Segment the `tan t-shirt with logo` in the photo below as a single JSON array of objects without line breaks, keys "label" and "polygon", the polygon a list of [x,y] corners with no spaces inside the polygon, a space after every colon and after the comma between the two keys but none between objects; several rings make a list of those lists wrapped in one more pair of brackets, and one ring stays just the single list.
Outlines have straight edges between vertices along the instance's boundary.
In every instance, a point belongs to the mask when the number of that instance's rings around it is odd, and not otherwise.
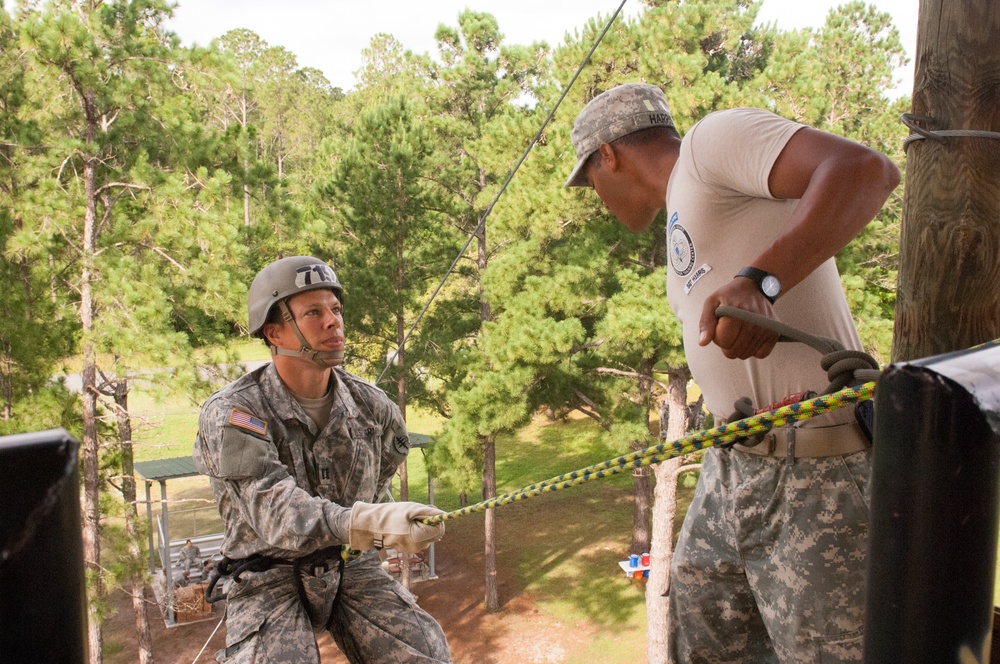
[{"label": "tan t-shirt with logo", "polygon": [[[667,291],[669,303],[682,324],[686,357],[694,379],[704,393],[707,407],[716,417],[728,418],[738,397],[749,396],[757,408],[774,403],[788,395],[807,390],[822,392],[830,382],[820,365],[821,353],[803,344],[781,342],[766,359],[728,360],[716,345],[698,346],[699,322],[704,298],[728,282],[770,244],[786,223],[798,201],[774,199],[769,192],[768,177],[776,158],[800,125],[760,109],[733,109],[710,114],[694,126],[682,141],[679,158],[671,175],[666,198],[668,252]],[[803,331],[839,340],[849,349],[862,349],[833,258],[777,300],[773,308],[779,320]],[[822,426],[854,419],[848,408],[825,417],[808,420],[804,426]]]}]

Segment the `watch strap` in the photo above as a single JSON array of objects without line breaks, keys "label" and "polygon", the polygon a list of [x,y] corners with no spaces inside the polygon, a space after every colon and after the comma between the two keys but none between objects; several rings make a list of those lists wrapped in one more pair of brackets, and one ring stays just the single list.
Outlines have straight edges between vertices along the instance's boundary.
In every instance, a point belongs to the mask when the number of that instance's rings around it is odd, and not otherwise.
[{"label": "watch strap", "polygon": [[748,278],[756,284],[761,293],[771,304],[775,303],[776,298],[769,295],[764,291],[762,283],[765,277],[772,276],[764,270],[751,266],[746,266],[739,271],[735,276]]}]

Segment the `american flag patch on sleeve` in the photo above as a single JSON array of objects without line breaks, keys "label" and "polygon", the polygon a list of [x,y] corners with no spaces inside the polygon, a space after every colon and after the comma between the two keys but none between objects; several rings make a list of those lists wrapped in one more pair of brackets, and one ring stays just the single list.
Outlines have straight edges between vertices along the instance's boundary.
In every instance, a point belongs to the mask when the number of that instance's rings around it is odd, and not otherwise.
[{"label": "american flag patch on sleeve", "polygon": [[229,420],[229,424],[239,427],[260,435],[265,435],[268,423],[240,410],[234,409],[231,413]]}]

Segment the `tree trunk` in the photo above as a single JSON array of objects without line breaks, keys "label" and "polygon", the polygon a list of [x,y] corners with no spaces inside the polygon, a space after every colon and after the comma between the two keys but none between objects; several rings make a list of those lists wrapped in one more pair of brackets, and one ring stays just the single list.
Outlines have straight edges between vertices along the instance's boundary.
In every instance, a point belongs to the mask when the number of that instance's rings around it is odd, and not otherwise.
[{"label": "tree trunk", "polygon": [[[83,162],[83,173],[85,200],[85,212],[81,262],[80,293],[80,316],[83,340],[82,392],[84,509],[83,520],[84,525],[83,542],[90,592],[88,605],[89,664],[101,664],[103,642],[99,608],[104,599],[104,586],[101,568],[99,444],[97,430],[96,352],[93,340],[94,312],[92,285],[96,247],[97,228],[95,171],[98,160],[97,155],[87,155]],[[94,104],[93,93],[89,93],[84,100],[87,146],[94,145],[97,133],[97,119],[93,110]]]},{"label": "tree trunk", "polygon": [[[0,390],[3,400],[3,421],[9,421],[13,416],[14,376],[14,362],[12,342],[8,339],[0,339],[0,361],[4,365],[0,369]],[[26,322],[31,321],[34,315],[32,304],[31,281],[29,266],[27,259],[20,259],[18,263],[18,278],[23,286],[25,294],[25,305],[24,318]],[[16,231],[23,230],[23,221],[17,216],[14,220],[14,227]]]},{"label": "tree trunk", "polygon": [[243,185],[243,204],[244,224],[245,228],[250,226],[250,191],[248,185]]},{"label": "tree trunk", "polygon": [[[485,605],[488,611],[494,612],[500,610],[496,557],[497,539],[495,509],[488,509],[485,516],[484,526]],[[488,500],[496,497],[495,448],[495,436],[479,436],[484,455],[482,485],[482,500]],[[480,319],[482,324],[491,320],[491,309],[482,287],[482,278],[488,266],[487,239],[486,227],[484,222],[475,233],[477,240],[477,267],[479,278]],[[480,172],[481,189],[485,187],[485,172]]]},{"label": "tree trunk", "polygon": [[[404,341],[405,337],[405,311],[401,308],[396,313],[395,317],[396,329],[396,348],[393,364],[400,368],[397,380],[397,404],[405,422],[407,397],[406,388],[405,355]],[[395,245],[396,255],[396,273],[394,277],[394,293],[398,296],[404,291],[406,278],[405,269],[406,264],[404,251],[405,239],[397,233]],[[406,457],[399,466],[400,486],[400,500],[405,501],[409,500],[408,474],[408,463]],[[409,589],[411,585],[410,555],[400,551],[401,583],[405,588]]]},{"label": "tree trunk", "polygon": [[[399,464],[399,500],[410,500],[410,477],[406,465],[406,459],[403,459],[403,463]],[[399,551],[400,579],[404,588],[410,589],[410,554]],[[396,402],[399,407],[399,412],[403,413],[403,419],[406,420],[406,375],[401,373],[396,383],[399,393],[396,398]],[[397,347],[400,351],[396,358],[402,367],[403,361],[403,354],[402,341]]]},{"label": "tree trunk", "polygon": [[[245,228],[250,226],[250,190],[249,185],[244,184],[243,189],[243,204],[244,224]],[[241,96],[241,124],[245,131],[248,126],[248,108],[249,102],[246,88],[244,83]],[[249,172],[249,165],[248,160],[244,160],[244,170]]]},{"label": "tree trunk", "polygon": [[[651,528],[651,492],[650,471],[648,467],[642,467],[633,471],[633,526],[630,553],[635,554],[641,554],[650,552],[652,539]],[[639,370],[638,389],[640,400],[646,404],[650,404],[653,384],[653,367],[655,363],[652,359],[644,359],[640,364]],[[646,440],[636,440],[630,446],[633,451],[645,449],[648,445]],[[644,413],[645,424],[647,432],[649,428],[649,407],[647,406]]]},{"label": "tree trunk", "polygon": [[[500,607],[497,571],[496,551],[497,539],[495,509],[486,509],[485,520],[485,545],[484,550],[485,572],[485,602],[487,610],[492,612],[499,611]],[[482,498],[485,501],[496,497],[495,452],[495,440],[492,436],[480,437],[484,453],[483,487]]]},{"label": "tree trunk", "polygon": [[2,347],[0,347],[0,359],[3,365],[0,369],[0,392],[2,392],[4,406],[3,409],[3,417],[4,421],[10,420],[13,414],[12,406],[13,402],[13,365],[12,346],[10,342],[6,340],[0,340]]},{"label": "tree trunk", "polygon": [[[651,492],[650,474],[648,466],[633,470],[633,525],[630,549],[630,553],[639,554],[650,552],[652,539],[651,528]],[[632,451],[638,451],[649,447],[640,441],[631,445]]]},{"label": "tree trunk", "polygon": [[[892,361],[905,361],[967,348],[1000,337],[1000,187],[995,186],[1000,168],[1000,136],[986,137],[947,137],[914,141],[908,146]],[[930,119],[917,123],[930,131],[967,130],[1000,132],[1000,51],[995,44],[1000,31],[1000,2],[921,0],[912,113]]]},{"label": "tree trunk", "polygon": [[125,507],[125,527],[130,558],[130,573],[124,581],[132,598],[135,621],[140,664],[153,664],[152,642],[145,593],[146,586],[142,564],[143,554],[140,543],[141,535],[137,527],[138,519],[136,504],[136,486],[134,476],[133,453],[131,421],[128,409],[128,395],[129,387],[127,377],[119,377],[114,384],[114,397],[119,434],[119,440],[122,463],[121,491]]},{"label": "tree trunk", "polygon": [[[655,468],[656,481],[653,513],[651,567],[646,589],[647,629],[647,659],[650,664],[666,664],[667,637],[669,570],[673,555],[674,523],[677,505],[677,480],[685,465],[685,457],[678,457],[659,463]],[[686,404],[686,387],[690,374],[686,367],[668,371],[667,412],[666,420],[661,416],[661,429],[665,440],[675,440],[684,436],[688,426],[688,410]]]}]

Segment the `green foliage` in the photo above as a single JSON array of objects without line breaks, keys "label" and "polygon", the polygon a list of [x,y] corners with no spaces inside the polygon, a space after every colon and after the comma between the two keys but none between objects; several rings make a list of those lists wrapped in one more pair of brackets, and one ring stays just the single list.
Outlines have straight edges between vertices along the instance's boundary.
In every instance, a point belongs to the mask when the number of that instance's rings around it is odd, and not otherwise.
[{"label": "green foliage", "polygon": [[[22,399],[30,402],[24,406],[31,411],[37,408],[39,399],[51,391],[43,390],[58,360],[70,352],[74,329],[72,314],[61,307],[49,290],[50,270],[47,263],[12,254],[11,259],[0,262],[0,309],[5,313],[0,320],[0,398],[4,418],[15,417],[15,421],[32,421],[17,416]],[[38,141],[38,125],[32,117],[23,62],[25,54],[20,46],[17,28],[9,15],[0,6],[0,69],[8,74],[0,78],[0,254],[7,255],[12,238],[24,225],[22,199],[36,181],[36,175],[26,168],[26,147]],[[61,417],[40,417],[41,422],[59,421]],[[11,431],[16,431],[16,425],[9,421],[3,424]]]},{"label": "green foliage", "polygon": [[[505,46],[496,20],[490,15],[467,10],[458,15],[458,27],[439,26],[436,36],[441,64],[427,63],[427,77],[433,84],[427,102],[432,114],[428,120],[438,138],[432,175],[450,195],[442,204],[451,225],[475,239],[475,256],[454,275],[449,289],[441,294],[442,301],[425,324],[434,325],[440,320],[451,338],[441,334],[435,348],[429,348],[421,355],[435,381],[428,384],[424,401],[450,417],[431,458],[438,467],[452,466],[470,487],[476,470],[482,468],[483,447],[498,434],[515,429],[527,420],[531,403],[524,391],[537,377],[534,367],[512,364],[509,357],[492,357],[515,349],[505,345],[505,328],[491,328],[489,323],[497,317],[497,306],[485,281],[491,258],[507,241],[487,219],[500,182],[508,175],[522,144],[530,134],[534,111],[513,103],[532,90],[532,83],[543,74],[546,50],[541,44],[526,48]],[[487,340],[498,333],[496,344]]]},{"label": "green foliage", "polygon": [[22,396],[17,400],[13,415],[10,419],[0,420],[0,435],[8,435],[57,428],[62,428],[79,440],[81,436],[80,406],[77,396],[73,394],[60,383],[53,383],[35,389],[30,393]]},{"label": "green foliage", "polygon": [[[904,51],[886,13],[856,1],[832,11],[821,29],[788,31],[754,24],[760,3],[746,0],[648,0],[642,13],[611,30],[495,206],[494,199],[608,18],[599,16],[558,46],[508,44],[493,16],[468,9],[436,31],[438,57],[406,51],[391,35],[378,35],[365,52],[357,90],[344,95],[314,70],[300,67],[293,53],[246,30],[233,30],[207,48],[185,48],[162,26],[171,9],[161,0],[114,0],[100,3],[27,3],[13,18],[0,8],[0,243],[0,386],[9,418],[0,422],[3,432],[62,425],[79,434],[76,397],[48,381],[58,363],[91,342],[106,378],[155,385],[157,402],[139,404],[150,423],[136,427],[141,453],[154,457],[185,453],[196,423],[159,404],[174,392],[195,403],[233,372],[199,370],[205,348],[223,348],[210,363],[234,361],[225,348],[244,330],[246,288],[257,270],[281,255],[312,253],[333,261],[345,286],[351,366],[371,378],[378,374],[470,234],[474,238],[407,345],[403,367],[390,367],[389,379],[405,378],[408,398],[447,419],[427,459],[436,474],[468,492],[481,486],[484,439],[498,441],[498,483],[506,483],[505,443],[543,408],[560,418],[577,409],[603,425],[575,441],[551,440],[547,450],[554,458],[596,437],[616,452],[653,437],[648,424],[663,392],[652,370],[684,366],[679,327],[662,294],[666,250],[661,218],[651,233],[625,234],[590,191],[561,189],[574,157],[569,135],[576,112],[594,95],[622,82],[645,81],[663,86],[682,134],[709,111],[739,105],[760,106],[801,122],[860,141],[903,161],[899,146],[907,131],[896,119],[910,102],[884,98]],[[895,195],[873,223],[837,258],[865,347],[881,358],[889,357],[902,199]],[[84,332],[80,312],[85,265],[93,288],[94,326]],[[82,242],[87,213],[95,215],[93,250]],[[110,458],[105,470],[111,476],[120,459]]]},{"label": "green foliage", "polygon": [[[340,141],[330,146],[337,156],[332,176],[319,189],[331,203],[339,230],[337,268],[345,288],[345,300],[352,337],[350,353],[381,369],[389,353],[395,353],[420,309],[422,298],[445,270],[459,246],[457,237],[442,231],[442,191],[428,176],[435,144],[421,108],[398,96],[360,114]],[[410,384],[419,386],[416,370],[420,359],[410,358],[405,349],[398,359]],[[423,327],[409,348],[426,346],[435,336],[431,329]],[[398,379],[401,373],[396,369],[389,377]],[[357,300],[363,307],[352,305]]]}]

